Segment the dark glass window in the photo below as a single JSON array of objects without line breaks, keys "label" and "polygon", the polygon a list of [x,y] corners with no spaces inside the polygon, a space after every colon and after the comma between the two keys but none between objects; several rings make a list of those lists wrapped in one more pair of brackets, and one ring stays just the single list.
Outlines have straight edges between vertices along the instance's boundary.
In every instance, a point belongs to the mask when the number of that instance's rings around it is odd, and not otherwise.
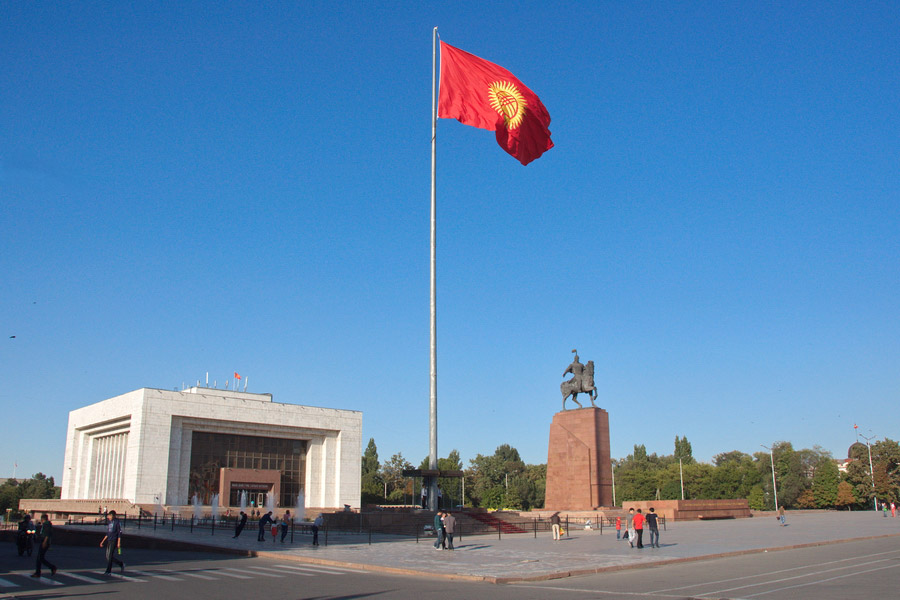
[{"label": "dark glass window", "polygon": [[[219,492],[220,468],[263,469],[277,470],[281,472],[279,506],[292,508],[296,503],[298,494],[302,492],[305,479],[305,463],[307,444],[305,440],[271,438],[193,431],[192,436],[189,489],[189,499],[196,493],[203,504],[210,504],[211,496]],[[232,491],[229,504],[236,507],[239,503],[238,491]]]}]

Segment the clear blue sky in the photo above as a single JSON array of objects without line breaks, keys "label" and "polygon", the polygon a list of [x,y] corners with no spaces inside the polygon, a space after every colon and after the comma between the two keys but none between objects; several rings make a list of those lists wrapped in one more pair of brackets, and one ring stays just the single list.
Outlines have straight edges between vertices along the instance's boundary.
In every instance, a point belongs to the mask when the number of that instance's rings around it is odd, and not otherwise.
[{"label": "clear blue sky", "polygon": [[845,456],[856,424],[880,438],[900,438],[900,12],[897,2],[835,3],[483,3],[190,3],[12,2],[0,2],[0,323],[1,475],[61,474],[68,411],[139,387],[181,388],[209,375],[221,384],[236,371],[249,378],[249,391],[273,393],[276,401],[364,411],[364,442],[374,436],[383,460],[398,451],[415,464],[428,454],[429,192],[432,28],[437,25],[444,41],[506,67],[539,95],[552,116],[554,149],[525,168],[499,148],[492,133],[442,119],[438,125],[438,205],[439,455],[458,449],[465,461],[509,442],[530,463],[545,463],[549,425],[560,404],[559,384],[573,348],[597,366],[599,405],[610,411],[612,456],[623,457],[639,442],[651,452],[671,454],[675,435],[688,437],[699,460],[733,449],[751,453],[779,439]]}]

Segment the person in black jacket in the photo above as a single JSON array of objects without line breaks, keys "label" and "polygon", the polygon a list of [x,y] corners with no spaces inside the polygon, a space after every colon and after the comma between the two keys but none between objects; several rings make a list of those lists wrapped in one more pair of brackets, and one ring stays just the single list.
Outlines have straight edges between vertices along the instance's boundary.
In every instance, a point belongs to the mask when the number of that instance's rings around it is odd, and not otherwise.
[{"label": "person in black jacket", "polygon": [[265,540],[266,526],[274,522],[272,518],[272,511],[270,511],[265,514],[259,519],[259,528],[258,541],[264,542]]},{"label": "person in black jacket", "polygon": [[244,511],[240,511],[240,520],[236,525],[234,538],[238,538],[246,524],[248,518],[247,515]]},{"label": "person in black jacket", "polygon": [[649,511],[645,518],[650,532],[650,546],[653,547],[659,548],[659,541],[658,516],[655,512],[654,508],[650,506]]}]

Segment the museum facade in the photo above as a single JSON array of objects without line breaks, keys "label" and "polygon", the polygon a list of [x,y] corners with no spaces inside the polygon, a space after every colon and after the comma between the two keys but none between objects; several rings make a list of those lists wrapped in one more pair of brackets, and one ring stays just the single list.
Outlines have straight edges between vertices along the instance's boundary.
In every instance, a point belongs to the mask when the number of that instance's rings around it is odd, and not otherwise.
[{"label": "museum facade", "polygon": [[247,505],[263,506],[269,494],[279,507],[294,507],[301,493],[306,507],[333,509],[359,507],[362,445],[362,412],[276,403],[271,395],[198,387],[179,391],[143,388],[69,412],[61,500],[126,500],[137,505],[187,505],[195,495],[203,505],[240,506],[242,495]]}]

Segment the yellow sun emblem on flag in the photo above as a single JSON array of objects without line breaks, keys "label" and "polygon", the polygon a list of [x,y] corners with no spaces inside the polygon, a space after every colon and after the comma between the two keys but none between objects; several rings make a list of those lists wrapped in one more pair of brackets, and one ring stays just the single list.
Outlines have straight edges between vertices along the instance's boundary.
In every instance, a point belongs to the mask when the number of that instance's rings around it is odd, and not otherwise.
[{"label": "yellow sun emblem on flag", "polygon": [[519,91],[515,85],[507,81],[496,81],[490,85],[488,90],[490,105],[503,117],[508,129],[514,129],[520,125],[525,116],[526,102],[524,97]]}]

